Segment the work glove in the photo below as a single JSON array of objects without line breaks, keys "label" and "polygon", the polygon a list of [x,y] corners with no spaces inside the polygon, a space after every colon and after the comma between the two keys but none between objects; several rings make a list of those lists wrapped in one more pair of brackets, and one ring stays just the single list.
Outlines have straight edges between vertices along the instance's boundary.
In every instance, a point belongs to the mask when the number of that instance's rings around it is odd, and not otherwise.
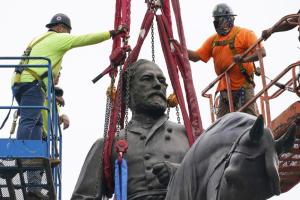
[{"label": "work glove", "polygon": [[111,30],[109,31],[112,38],[116,37],[117,36],[120,34],[125,33],[129,30],[128,29],[127,25],[120,25],[117,30]]},{"label": "work glove", "polygon": [[236,63],[243,63],[244,61],[244,60],[240,54],[237,54],[233,56],[233,61]]},{"label": "work glove", "polygon": [[63,97],[61,96],[56,96],[56,101],[58,105],[63,107],[65,105],[65,101]]},{"label": "work glove", "polygon": [[56,86],[54,89],[55,91],[55,95],[58,96],[63,96],[64,92],[62,88]]},{"label": "work glove", "polygon": [[63,129],[67,129],[69,127],[70,123],[69,117],[67,115],[63,114],[59,116],[59,125],[63,124]]},{"label": "work glove", "polygon": [[168,186],[168,184],[171,178],[174,174],[179,166],[179,164],[173,163],[166,161],[158,163],[154,165],[153,164],[153,168],[152,172],[158,179],[161,184],[165,186]]},{"label": "work glove", "polygon": [[269,29],[263,30],[262,33],[261,37],[265,40],[267,40],[271,35],[273,31],[270,27]]}]

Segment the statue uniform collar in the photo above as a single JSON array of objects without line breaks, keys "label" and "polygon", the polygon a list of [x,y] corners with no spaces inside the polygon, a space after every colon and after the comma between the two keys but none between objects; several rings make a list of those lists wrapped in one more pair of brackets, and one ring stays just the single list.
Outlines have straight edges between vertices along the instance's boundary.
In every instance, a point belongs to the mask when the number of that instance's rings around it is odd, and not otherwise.
[{"label": "statue uniform collar", "polygon": [[128,125],[128,131],[129,131],[136,134],[141,135],[145,135],[146,137],[146,141],[150,139],[158,128],[160,128],[168,119],[166,115],[162,115],[161,117],[157,119],[158,120],[151,124],[146,123],[142,123],[135,120],[131,120]]}]

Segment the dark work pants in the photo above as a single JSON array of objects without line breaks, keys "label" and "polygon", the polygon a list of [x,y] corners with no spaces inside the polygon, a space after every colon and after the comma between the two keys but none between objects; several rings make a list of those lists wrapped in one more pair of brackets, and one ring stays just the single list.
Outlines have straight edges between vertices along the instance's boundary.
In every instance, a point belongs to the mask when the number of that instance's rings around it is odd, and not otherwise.
[{"label": "dark work pants", "polygon": [[[220,95],[223,95],[220,98],[219,104],[217,110],[217,118],[219,118],[230,112],[228,98],[227,91],[225,90],[220,92]],[[248,107],[242,111],[243,112],[256,116],[258,116],[259,113],[258,108],[256,102],[255,102],[251,104]],[[245,89],[244,103],[248,102],[250,100],[254,97],[254,88],[252,87],[250,88]],[[234,99],[233,100],[234,111],[236,111],[244,105],[245,104],[241,105],[239,101],[239,97]],[[235,96],[237,96],[240,91],[239,90],[237,91],[232,91],[232,95]],[[225,98],[225,102],[224,100]]]},{"label": "dark work pants", "polygon": [[[17,133],[17,139],[24,140],[41,140],[42,138],[42,124],[43,126],[41,111],[40,109],[20,109],[20,116],[19,125]],[[45,98],[40,85],[39,83],[23,83],[19,87],[16,92],[17,96],[16,98],[20,106],[43,106],[44,104]]]},{"label": "dark work pants", "polygon": [[[42,140],[42,130],[43,122],[41,113],[41,109],[20,109],[20,116],[19,125],[17,133],[17,139],[22,140]],[[16,96],[19,106],[43,106],[44,104],[45,98],[40,85],[38,82],[33,83],[22,83],[15,88]],[[41,184],[42,175],[40,171],[27,171],[27,175],[28,183],[32,186]],[[36,187],[30,187],[27,191],[37,192],[42,191],[40,187],[34,186]]]}]

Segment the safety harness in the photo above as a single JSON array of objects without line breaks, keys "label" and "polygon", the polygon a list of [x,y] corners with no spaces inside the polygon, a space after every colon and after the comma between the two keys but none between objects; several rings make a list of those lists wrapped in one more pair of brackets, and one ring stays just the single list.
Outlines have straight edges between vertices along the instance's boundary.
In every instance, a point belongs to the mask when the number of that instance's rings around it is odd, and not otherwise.
[{"label": "safety harness", "polygon": [[[233,56],[238,54],[236,49],[234,45],[235,39],[237,35],[240,31],[240,30],[239,26],[236,31],[229,40],[222,40],[218,41],[218,34],[214,39],[214,40],[212,44],[212,49],[217,46],[224,46],[229,45],[229,47],[231,51]],[[255,86],[255,84],[253,80],[253,75],[249,75],[244,67],[242,63],[236,63],[238,66],[241,72],[245,77],[248,82],[254,86]]]},{"label": "safety harness", "polygon": [[[28,64],[29,60],[28,58],[25,58],[21,60],[19,64],[22,66],[20,66],[15,67],[15,75],[13,83],[13,86],[22,82],[20,80],[22,72],[25,71],[27,72],[34,77],[35,80],[33,81],[37,81],[40,82],[43,90],[46,94],[47,88],[43,80],[45,78],[48,76],[48,70],[43,73],[42,75],[38,75],[35,71],[29,68],[24,67],[23,65],[24,65]],[[47,37],[53,34],[53,32],[48,32],[50,33],[46,34],[35,41],[36,42],[31,42],[27,47],[22,56],[26,57],[30,56],[30,54],[34,46],[35,46]],[[52,70],[57,66],[61,59],[60,59],[53,65]]]},{"label": "safety harness", "polygon": [[[33,83],[37,82],[41,84],[42,90],[46,95],[47,89],[47,88],[43,80],[45,78],[48,76],[48,70],[46,70],[42,75],[38,75],[35,71],[23,66],[27,65],[29,61],[29,58],[22,58],[18,66],[15,67],[15,74],[12,85],[12,89],[13,93],[11,106],[13,105],[14,99],[16,96],[16,89],[18,85],[22,83],[20,80],[21,79],[21,75],[23,71],[26,71],[34,77],[34,81],[30,82]],[[22,56],[23,57],[29,57],[33,47],[50,35],[54,33],[55,32],[48,32],[50,33],[46,34],[35,41],[36,42],[31,41],[29,45],[27,47]],[[7,114],[0,127],[0,131],[3,128],[6,122],[9,117],[11,110],[10,108]],[[56,67],[61,60],[60,58],[54,65],[53,64],[52,70]],[[26,86],[21,88],[24,91],[28,90],[31,86]],[[14,131],[15,130],[10,131],[13,133]],[[15,116],[17,117],[17,112]]]},{"label": "safety harness", "polygon": [[[21,75],[24,70],[30,73],[35,79],[35,81],[40,81],[42,85],[43,90],[46,91],[46,87],[42,80],[43,79],[46,77],[47,77],[47,71],[41,76],[40,76],[35,72],[32,70],[28,68],[25,68],[22,66],[28,64],[28,59],[25,58],[20,61],[19,65],[22,65],[20,66],[16,66],[15,69],[15,74],[12,87],[13,93],[11,106],[13,105],[14,99],[16,95],[14,87],[21,83],[20,80]],[[31,42],[27,47],[22,56],[27,57],[30,55],[32,48],[42,40],[48,36],[50,35],[50,33],[43,36],[37,40],[33,43]],[[10,108],[0,127],[0,130],[5,126],[6,122],[8,119],[11,112],[11,110]],[[18,115],[16,111],[16,113],[14,119],[15,120],[16,119]],[[27,86],[25,89],[29,89]],[[13,130],[16,127],[12,127]]]},{"label": "safety harness", "polygon": [[[229,47],[233,56],[238,54],[234,44],[237,35],[240,31],[240,29],[238,26],[236,31],[229,40],[218,40],[218,35],[216,35],[212,44],[212,49],[217,46],[224,46],[229,45]],[[240,105],[244,105],[245,103],[245,92],[246,92],[244,87],[240,87],[242,88],[232,97],[234,97],[233,99],[234,103],[238,103]],[[244,76],[249,84],[255,86],[255,82],[253,80],[253,74],[251,75],[248,74],[242,63],[236,63],[239,68],[241,72]],[[228,98],[226,94],[225,97],[221,94],[220,95],[220,100],[226,103],[230,102],[228,100]],[[218,92],[216,90],[215,97],[216,98]]]}]

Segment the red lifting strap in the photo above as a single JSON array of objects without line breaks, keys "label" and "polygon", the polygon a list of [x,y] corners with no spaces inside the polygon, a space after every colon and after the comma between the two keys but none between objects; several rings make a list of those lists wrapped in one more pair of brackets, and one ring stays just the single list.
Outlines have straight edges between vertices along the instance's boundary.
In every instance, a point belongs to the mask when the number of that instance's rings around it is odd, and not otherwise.
[{"label": "red lifting strap", "polygon": [[199,105],[198,105],[196,93],[194,87],[191,69],[190,64],[188,58],[188,56],[186,44],[183,27],[181,16],[179,0],[172,0],[172,5],[175,16],[181,47],[182,57],[183,55],[183,61],[182,65],[184,74],[182,74],[183,80],[184,78],[185,90],[188,104],[190,120],[196,137],[200,136],[203,131],[203,128],[200,114]]},{"label": "red lifting strap", "polygon": [[[109,128],[108,134],[104,144],[103,158],[104,168],[104,176],[107,187],[107,196],[111,196],[113,192],[114,191],[113,186],[112,167],[110,162],[112,150],[112,144],[115,136],[117,120],[118,113],[121,106],[119,101],[115,101],[111,112]],[[142,45],[150,29],[154,16],[153,12],[147,11],[144,18],[143,22],[141,26],[141,31],[136,45],[126,60],[123,69],[124,73],[129,63],[135,62],[137,59]],[[117,90],[116,99],[118,99],[121,94],[122,90],[121,91],[122,85],[121,79],[119,79]],[[124,110],[124,108],[121,109]]]},{"label": "red lifting strap", "polygon": [[175,92],[182,114],[186,130],[186,133],[190,144],[193,144],[194,140],[191,124],[188,115],[186,108],[185,109],[183,94],[182,92],[177,68],[176,69],[177,64],[173,55],[172,55],[169,41],[168,32],[164,25],[163,20],[161,15],[157,15],[156,18],[158,25],[158,30],[162,46],[163,51],[167,66],[171,82]]},{"label": "red lifting strap", "polygon": [[[175,15],[176,22],[181,45],[173,38],[171,17],[170,12],[170,5],[169,0],[165,0],[162,10],[162,15],[156,15],[160,39],[169,74],[171,82],[177,97],[182,114],[187,136],[190,144],[194,142],[195,137],[198,137],[203,131],[199,108],[195,91],[192,79],[191,69],[189,64],[187,50],[184,35],[180,12],[179,0],[172,0],[172,5]],[[121,101],[115,101],[112,108],[108,133],[107,137],[105,140],[103,153],[104,173],[107,189],[108,198],[113,194],[113,188],[112,167],[110,162],[112,150],[112,145],[115,135],[118,114],[121,108],[121,124],[123,127],[124,113],[124,104],[120,105]],[[143,22],[141,26],[140,33],[136,45],[125,62],[123,68],[123,73],[124,73],[128,65],[136,61],[140,52],[141,47],[148,33],[153,22],[154,15],[153,11],[148,10],[145,15]],[[117,0],[116,7],[115,24],[115,28],[122,23],[130,27],[130,0]],[[112,58],[118,58],[123,54],[114,50],[120,47],[120,37],[116,37],[114,41],[112,53]],[[189,112],[187,112],[179,78],[178,68],[179,69],[183,80]],[[122,79],[120,78],[118,83],[116,99],[119,99],[122,91]],[[102,74],[109,72],[110,74],[112,69],[108,67]],[[121,5],[122,7],[122,17],[126,17],[121,19],[120,10]]]}]

